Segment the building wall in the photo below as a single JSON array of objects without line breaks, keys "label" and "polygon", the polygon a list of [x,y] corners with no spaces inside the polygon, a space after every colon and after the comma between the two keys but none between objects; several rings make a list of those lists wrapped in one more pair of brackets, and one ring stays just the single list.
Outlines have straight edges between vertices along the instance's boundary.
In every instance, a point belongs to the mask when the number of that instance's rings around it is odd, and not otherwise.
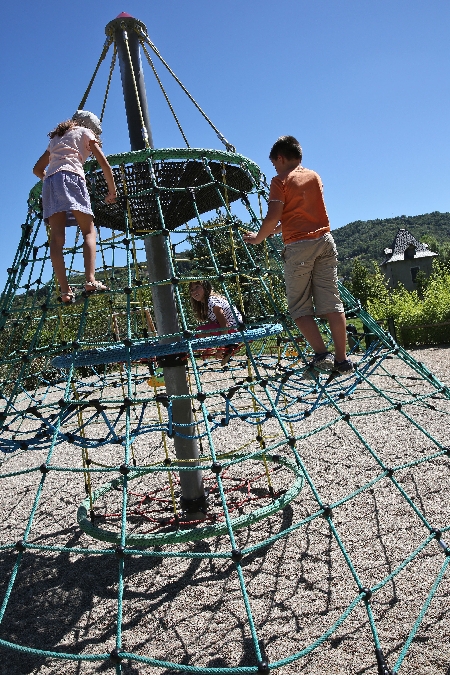
[{"label": "building wall", "polygon": [[417,258],[407,260],[401,260],[393,262],[389,262],[382,266],[382,268],[390,286],[394,288],[401,283],[408,291],[417,290],[417,283],[413,282],[413,275],[411,269],[418,268],[428,276],[431,272],[432,264],[434,256]]}]

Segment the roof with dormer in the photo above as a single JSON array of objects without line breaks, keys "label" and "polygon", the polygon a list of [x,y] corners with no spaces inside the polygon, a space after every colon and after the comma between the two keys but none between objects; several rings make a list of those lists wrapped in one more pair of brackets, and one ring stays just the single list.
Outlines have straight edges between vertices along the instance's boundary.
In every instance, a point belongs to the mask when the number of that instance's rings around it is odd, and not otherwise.
[{"label": "roof with dormer", "polygon": [[384,265],[390,262],[400,261],[405,259],[405,251],[411,246],[415,248],[414,259],[437,256],[438,254],[430,250],[427,244],[419,242],[407,229],[399,229],[395,237],[391,248],[384,249],[384,253],[387,257],[380,265]]}]

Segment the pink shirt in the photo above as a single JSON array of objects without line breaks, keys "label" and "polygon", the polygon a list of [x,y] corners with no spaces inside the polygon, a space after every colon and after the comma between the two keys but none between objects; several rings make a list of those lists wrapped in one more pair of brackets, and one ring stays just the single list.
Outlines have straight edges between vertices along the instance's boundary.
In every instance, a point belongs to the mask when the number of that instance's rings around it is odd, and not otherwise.
[{"label": "pink shirt", "polygon": [[50,154],[49,163],[45,175],[47,177],[57,172],[62,170],[76,173],[85,178],[83,164],[91,153],[91,149],[89,145],[91,140],[96,140],[95,134],[91,131],[83,127],[76,127],[66,132],[63,136],[56,136],[51,139],[47,149]]}]

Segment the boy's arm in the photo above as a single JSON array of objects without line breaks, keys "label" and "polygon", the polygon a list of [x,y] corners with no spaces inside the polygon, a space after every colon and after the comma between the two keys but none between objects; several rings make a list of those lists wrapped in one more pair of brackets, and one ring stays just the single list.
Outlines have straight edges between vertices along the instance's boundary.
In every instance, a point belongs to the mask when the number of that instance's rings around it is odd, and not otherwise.
[{"label": "boy's arm", "polygon": [[284,203],[280,201],[270,201],[268,205],[268,209],[266,217],[263,220],[259,232],[257,233],[247,231],[244,235],[244,242],[255,245],[260,243],[266,239],[269,236],[280,230],[282,228],[278,224],[281,218],[284,206]]},{"label": "boy's arm", "polygon": [[105,198],[105,202],[110,203],[114,203],[116,200],[116,188],[112,171],[110,166],[103,152],[100,148],[95,140],[91,140],[89,144],[91,151],[101,168],[105,178],[109,191]]},{"label": "boy's arm", "polygon": [[39,179],[43,180],[45,176],[45,168],[48,166],[50,154],[48,150],[43,153],[43,154],[38,160],[33,168],[33,172]]}]

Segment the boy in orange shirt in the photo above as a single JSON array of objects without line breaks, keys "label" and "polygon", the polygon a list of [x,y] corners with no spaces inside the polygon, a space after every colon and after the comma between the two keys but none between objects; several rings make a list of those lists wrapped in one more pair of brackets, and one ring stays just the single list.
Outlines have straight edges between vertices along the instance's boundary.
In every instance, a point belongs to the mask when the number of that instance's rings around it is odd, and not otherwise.
[{"label": "boy in orange shirt", "polygon": [[[323,196],[321,180],[317,173],[301,166],[302,150],[297,140],[292,136],[281,136],[274,145],[268,155],[278,175],[271,180],[268,210],[258,233],[247,232],[243,239],[250,244],[258,244],[271,235],[281,231],[284,244],[283,257],[285,264],[285,280],[289,311],[297,326],[316,354],[309,365],[320,371],[336,370],[340,373],[351,373],[355,367],[346,355],[346,323],[344,310],[337,286],[337,250],[332,236]],[[315,315],[328,320],[334,344],[335,353],[334,357],[328,352],[315,320]]]}]

